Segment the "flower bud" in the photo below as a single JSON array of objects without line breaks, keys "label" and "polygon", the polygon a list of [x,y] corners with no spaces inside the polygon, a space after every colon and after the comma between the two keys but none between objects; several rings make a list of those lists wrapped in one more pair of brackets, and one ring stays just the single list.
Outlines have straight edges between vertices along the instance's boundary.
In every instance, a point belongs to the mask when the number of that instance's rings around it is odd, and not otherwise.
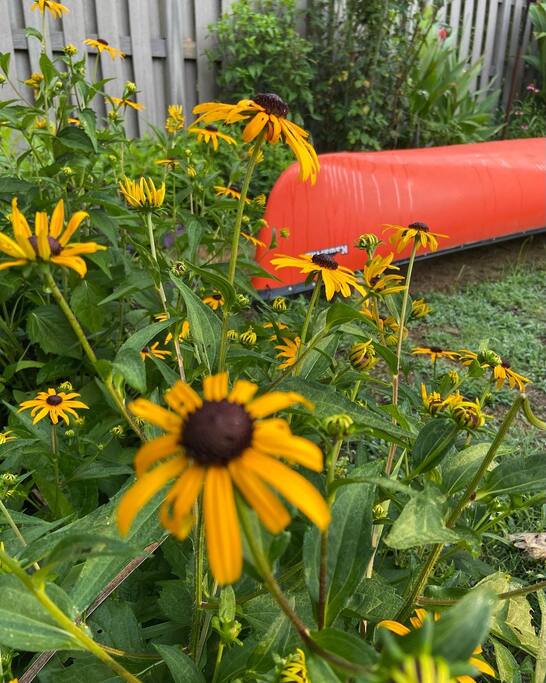
[{"label": "flower bud", "polygon": [[246,345],[254,345],[257,340],[257,336],[255,332],[251,326],[244,332],[240,336],[240,342]]},{"label": "flower bud", "polygon": [[290,230],[287,228],[281,228],[279,231],[279,233],[282,238],[286,238],[290,237]]},{"label": "flower bud", "polygon": [[463,401],[452,406],[451,413],[455,421],[462,428],[471,431],[482,427],[485,423],[485,416],[482,411],[479,402]]},{"label": "flower bud", "polygon": [[366,251],[369,257],[371,256],[381,241],[375,234],[371,233],[366,233],[360,235],[358,239],[355,243],[355,247],[362,250]]},{"label": "flower bud", "polygon": [[187,271],[187,267],[185,263],[182,261],[176,261],[176,262],[172,264],[171,269],[172,274],[178,277],[181,277]]},{"label": "flower bud", "polygon": [[75,437],[75,434],[74,430],[70,429],[69,429],[67,430],[66,430],[64,435],[66,438],[71,439]]},{"label": "flower bud", "polygon": [[230,328],[227,332],[227,339],[231,341],[238,341],[239,339],[239,333],[235,330]]},{"label": "flower bud", "polygon": [[0,85],[3,85],[6,81],[6,77],[4,75],[0,74]]},{"label": "flower bud", "polygon": [[287,302],[285,298],[283,297],[277,297],[272,301],[272,306],[274,310],[282,312],[287,310]]},{"label": "flower bud", "polygon": [[362,372],[369,370],[378,362],[374,346],[371,339],[366,342],[360,342],[353,344],[349,353],[349,359],[353,369]]},{"label": "flower bud", "polygon": [[477,360],[480,365],[485,364],[491,367],[495,367],[502,364],[502,360],[501,356],[494,351],[487,349],[483,349],[478,352],[477,356]]},{"label": "flower bud", "polygon": [[127,81],[124,87],[127,94],[132,94],[136,93],[137,89],[137,87],[135,83],[130,81]]},{"label": "flower bud", "polygon": [[336,414],[323,419],[323,426],[325,430],[329,435],[339,439],[344,437],[349,434],[354,423],[352,418],[346,414]]},{"label": "flower bud", "polygon": [[116,437],[121,437],[124,433],[124,429],[122,425],[115,425],[111,430],[112,435]]},{"label": "flower bud", "polygon": [[73,386],[71,382],[67,381],[65,381],[58,386],[58,391],[65,392],[72,392],[73,390]]},{"label": "flower bud", "polygon": [[74,171],[71,167],[67,166],[65,166],[61,168],[61,172],[66,176],[69,177],[73,175],[74,175]]},{"label": "flower bud", "polygon": [[67,56],[72,56],[76,55],[78,51],[76,46],[74,44],[70,43],[66,45],[65,45],[63,49],[63,53]]},{"label": "flower bud", "polygon": [[249,307],[250,303],[250,297],[244,294],[237,294],[237,301],[239,306],[243,308]]}]

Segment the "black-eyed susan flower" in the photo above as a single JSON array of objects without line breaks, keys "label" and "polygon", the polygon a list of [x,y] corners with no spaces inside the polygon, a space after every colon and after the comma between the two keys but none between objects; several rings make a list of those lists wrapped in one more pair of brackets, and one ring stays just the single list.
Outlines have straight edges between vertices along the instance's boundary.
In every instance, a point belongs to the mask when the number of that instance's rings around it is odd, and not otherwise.
[{"label": "black-eyed susan flower", "polygon": [[256,246],[265,247],[266,245],[263,241],[245,232],[241,231],[241,233],[240,233],[243,238],[249,242],[254,246]]},{"label": "black-eyed susan flower", "polygon": [[167,112],[168,116],[165,122],[165,127],[168,133],[173,134],[184,128],[185,122],[185,118],[183,108],[183,106],[178,104],[172,104],[168,106]]},{"label": "black-eyed susan flower", "polygon": [[259,206],[263,207],[265,206],[267,201],[267,197],[264,193],[260,193],[255,197],[253,201]]},{"label": "black-eyed susan flower", "polygon": [[378,361],[372,339],[365,342],[358,342],[352,345],[349,354],[349,361],[354,369],[361,372],[365,372],[371,369]]},{"label": "black-eyed susan flower", "polygon": [[107,248],[94,242],[78,243],[70,243],[70,240],[82,222],[89,215],[83,211],[76,212],[70,219],[65,229],[64,224],[65,213],[63,200],[59,201],[54,209],[49,222],[46,212],[37,212],[35,216],[35,228],[33,234],[25,217],[18,208],[16,197],[12,201],[12,210],[9,216],[14,234],[14,240],[0,232],[0,252],[12,257],[14,260],[0,262],[0,270],[18,266],[22,266],[32,262],[49,262],[74,269],[82,278],[87,273],[87,267],[81,255],[94,253]]},{"label": "black-eyed susan flower", "polygon": [[224,306],[225,301],[223,296],[219,291],[214,293],[203,297],[202,301],[207,305],[214,310],[216,310],[220,307]]},{"label": "black-eyed susan flower", "polygon": [[202,489],[205,530],[210,568],[219,584],[232,583],[240,577],[242,569],[242,547],[234,494],[235,485],[270,533],[279,533],[290,521],[289,513],[270,488],[275,489],[323,531],[330,522],[329,508],[320,494],[304,477],[281,462],[279,457],[318,472],[323,469],[322,453],[316,444],[293,434],[287,422],[271,415],[296,403],[310,404],[304,397],[294,392],[271,392],[254,399],[259,386],[246,380],[237,380],[230,392],[227,372],[204,378],[203,398],[185,382],[179,381],[164,395],[170,411],[144,399],[138,399],[129,406],[133,414],[164,430],[167,434],[142,445],[135,458],[136,482],[123,496],[117,514],[120,532],[126,534],[140,509],[170,481],[174,482],[164,498],[160,513],[161,524],[179,538],[186,538],[193,524],[192,508]]},{"label": "black-eyed susan flower", "polygon": [[349,297],[352,293],[351,288],[355,289],[364,297],[366,293],[362,285],[357,281],[355,273],[350,269],[339,265],[331,255],[325,254],[302,254],[298,257],[279,255],[270,261],[277,269],[287,267],[295,267],[300,269],[300,273],[308,274],[311,273],[318,273],[324,284],[326,297],[329,302],[337,291],[344,297]]},{"label": "black-eyed susan flower", "polygon": [[180,161],[176,159],[172,158],[164,158],[166,159],[161,159],[154,161],[155,164],[161,166],[167,167],[173,170],[176,166],[180,165]]},{"label": "black-eyed susan flower", "polygon": [[159,346],[159,342],[154,342],[153,344],[143,347],[140,353],[142,360],[144,360],[147,358],[152,358],[154,357],[163,360],[167,357],[171,355],[171,351],[167,349],[161,349]]},{"label": "black-eyed susan flower", "polygon": [[446,234],[435,233],[431,231],[428,225],[422,222],[415,222],[406,227],[397,225],[386,224],[384,227],[388,230],[395,230],[389,240],[395,249],[400,252],[409,244],[415,240],[421,247],[430,249],[430,251],[436,251],[438,248],[438,238],[448,238]]},{"label": "black-eyed susan flower", "polygon": [[[178,339],[181,341],[185,340],[189,335],[190,331],[190,325],[188,320],[184,320],[181,325],[180,330],[178,334]],[[164,322],[169,319],[170,316],[165,312],[161,312],[154,315],[154,319],[159,322]],[[166,345],[173,339],[173,335],[169,332],[166,337],[164,343]]]},{"label": "black-eyed susan flower", "polygon": [[29,86],[35,90],[39,90],[40,86],[44,79],[43,73],[39,72],[33,72],[29,78],[23,81],[25,85]]},{"label": "black-eyed susan flower", "polygon": [[305,653],[299,648],[297,648],[295,653],[289,655],[282,664],[282,667],[279,674],[279,683],[311,683],[308,673],[306,662]]},{"label": "black-eyed susan flower", "polygon": [[48,415],[54,425],[58,423],[60,417],[68,426],[69,420],[67,413],[78,419],[78,415],[75,409],[88,409],[89,407],[81,401],[76,400],[81,394],[74,392],[67,393],[63,392],[58,392],[53,388],[49,388],[47,391],[39,392],[35,398],[21,403],[18,412],[31,408],[31,415],[34,425]]},{"label": "black-eyed susan flower", "polygon": [[424,317],[429,314],[431,310],[430,306],[426,303],[424,299],[420,298],[412,301],[412,305],[411,318],[418,319]]},{"label": "black-eyed susan flower", "polygon": [[[240,200],[241,196],[241,192],[240,188],[234,185],[226,186],[219,185],[215,185],[214,188],[216,196],[221,196],[233,199]],[[245,199],[245,203],[250,204],[251,201],[248,197]]]},{"label": "black-eyed susan flower", "polygon": [[246,124],[243,134],[244,143],[252,142],[265,128],[265,139],[273,144],[282,139],[291,149],[298,161],[300,169],[300,179],[305,181],[309,178],[314,185],[320,167],[317,155],[313,147],[308,141],[309,133],[293,122],[286,118],[289,111],[288,105],[277,95],[273,93],[259,93],[252,99],[244,99],[235,104],[227,104],[215,102],[204,103],[196,106],[193,111],[198,117],[193,125],[201,123],[209,124],[218,121],[222,121],[229,125],[243,120]]},{"label": "black-eyed susan flower", "polygon": [[393,683],[453,683],[473,681],[472,677],[464,676],[456,677],[452,676],[448,662],[442,658],[434,657],[428,654],[423,654],[414,656],[410,655],[406,656],[400,664],[389,670],[389,675],[388,680]]},{"label": "black-eyed susan flower", "polygon": [[275,297],[272,303],[272,306],[274,310],[281,312],[283,312],[287,310],[287,302],[285,297]]},{"label": "black-eyed susan flower", "polygon": [[250,346],[256,344],[257,339],[257,335],[253,328],[249,327],[248,329],[243,332],[239,335],[239,341],[243,344]]},{"label": "black-eyed susan flower", "polygon": [[2,432],[0,432],[0,445],[4,445],[6,443],[10,441],[16,440],[16,438],[11,430],[5,430]]},{"label": "black-eyed susan flower", "polygon": [[122,107],[125,109],[128,107],[133,109],[139,111],[144,109],[144,105],[133,100],[126,98],[121,98],[113,96],[109,96],[110,101],[117,107]]},{"label": "black-eyed susan flower", "polygon": [[[274,322],[269,321],[263,324],[263,329],[275,329],[276,331],[281,331],[285,329],[288,329],[288,325],[280,321]],[[270,341],[280,340],[276,332],[270,337]]]},{"label": "black-eyed susan flower", "polygon": [[402,291],[406,288],[402,283],[405,278],[401,275],[390,273],[386,273],[387,270],[400,270],[397,266],[391,265],[394,253],[390,253],[387,257],[375,256],[367,263],[363,270],[363,276],[366,288],[370,294],[383,295],[393,294]]},{"label": "black-eyed susan flower", "polygon": [[[495,677],[496,674],[493,668],[479,656],[483,652],[480,645],[473,651],[473,655],[468,662],[482,673]],[[377,628],[385,628],[394,633],[400,636],[404,636],[411,632],[410,628],[398,622],[390,620],[385,620],[377,623]],[[424,621],[427,616],[426,610],[422,609],[416,609],[414,615],[410,619],[411,626],[416,630],[422,628]],[[458,683],[475,683],[474,679],[468,676],[460,676],[455,679]],[[437,621],[441,618],[441,614],[435,612],[433,620]],[[417,677],[416,681],[421,680]]]},{"label": "black-eyed susan flower", "polygon": [[35,0],[31,6],[31,10],[39,9],[40,13],[44,15],[46,10],[50,12],[53,17],[58,18],[62,17],[63,13],[67,13],[70,11],[69,8],[62,4],[53,0]]},{"label": "black-eyed susan flower", "polygon": [[459,392],[447,395],[444,399],[439,392],[435,391],[427,392],[426,386],[422,382],[421,387],[421,397],[425,410],[432,415],[460,403],[464,400]]},{"label": "black-eyed susan flower", "polygon": [[125,53],[118,49],[110,45],[107,41],[100,38],[94,39],[88,38],[83,41],[83,43],[97,50],[100,55],[105,50],[113,60],[119,57],[121,59],[125,58]]},{"label": "black-eyed susan flower", "polygon": [[292,340],[286,337],[282,337],[282,343],[274,347],[280,352],[275,356],[279,359],[284,359],[282,363],[278,366],[281,370],[292,366],[296,363],[299,353],[301,345],[301,338],[298,336]]},{"label": "black-eyed susan flower", "polygon": [[152,178],[141,177],[138,181],[125,177],[124,180],[119,182],[120,191],[128,204],[135,208],[151,209],[161,207],[164,201],[166,189],[164,181],[157,189]]},{"label": "black-eyed susan flower", "polygon": [[450,351],[446,350],[441,347],[437,346],[431,346],[429,347],[417,347],[412,350],[412,354],[417,355],[429,355],[433,363],[434,363],[440,358],[452,360],[459,360],[459,353],[454,351]]},{"label": "black-eyed susan flower", "polygon": [[461,400],[454,402],[449,406],[452,417],[460,427],[470,431],[481,428],[485,423],[487,417],[483,412],[480,401],[477,398],[475,401]]},{"label": "black-eyed susan flower", "polygon": [[497,390],[501,389],[505,381],[508,381],[509,387],[513,388],[517,387],[519,391],[524,392],[526,383],[531,383],[531,380],[513,370],[509,361],[503,358],[495,352],[489,349],[485,349],[476,353],[466,349],[463,349],[459,351],[461,361],[466,367],[476,361],[482,368],[491,368],[491,377],[496,383]]},{"label": "black-eyed susan flower", "polygon": [[237,143],[233,137],[218,130],[217,126],[209,125],[207,127],[201,128],[193,126],[188,128],[188,132],[197,136],[198,142],[211,143],[215,151],[218,150],[219,144],[219,139],[225,142],[229,145],[236,145]]}]

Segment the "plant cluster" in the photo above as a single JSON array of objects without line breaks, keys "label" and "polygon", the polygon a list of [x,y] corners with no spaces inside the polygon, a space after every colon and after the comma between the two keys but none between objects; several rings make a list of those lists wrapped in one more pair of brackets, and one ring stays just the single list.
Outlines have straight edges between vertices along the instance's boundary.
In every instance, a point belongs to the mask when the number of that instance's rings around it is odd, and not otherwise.
[{"label": "plant cluster", "polygon": [[[302,182],[314,183],[321,168],[307,131],[290,119],[287,103],[277,94],[252,92],[236,103],[202,103],[195,108],[196,119],[188,126],[181,105],[171,104],[164,129],[139,143],[126,140],[124,112],[139,107],[137,85],[126,82],[118,97],[106,98],[108,116],[100,122],[89,105],[103,94],[104,82],[87,79],[85,60],[71,44],[52,62],[41,31],[32,33],[41,44],[40,71],[29,78],[32,96],[1,102],[0,358],[3,426],[0,436],[0,678],[11,682],[26,671],[47,680],[225,682],[363,682],[472,681],[476,675],[503,676],[510,657],[524,658],[539,681],[544,674],[544,628],[536,630],[527,596],[534,593],[544,613],[543,581],[529,585],[499,572],[477,579],[473,572],[495,503],[508,492],[521,494],[524,509],[543,503],[544,458],[507,453],[504,440],[517,415],[542,430],[524,390],[530,381],[492,348],[411,347],[412,325],[428,314],[427,302],[409,296],[416,252],[436,249],[444,236],[423,223],[383,226],[394,251],[375,234],[361,235],[362,268],[352,271],[329,254],[283,255],[283,231],[264,230],[263,205],[255,181],[272,148],[283,146],[298,160]],[[264,273],[254,259],[255,246],[279,250],[270,261],[276,269],[299,268],[313,288],[310,300],[264,299],[252,288],[251,277]],[[493,428],[487,397],[504,387],[511,391],[511,405]],[[427,384],[415,380],[415,358],[430,358],[434,374]],[[44,16],[67,11],[61,3],[39,0],[33,4]],[[123,53],[98,38],[91,47],[121,59]],[[409,250],[407,273],[392,264],[394,254]],[[15,90],[7,55],[1,55],[0,69]]]}]

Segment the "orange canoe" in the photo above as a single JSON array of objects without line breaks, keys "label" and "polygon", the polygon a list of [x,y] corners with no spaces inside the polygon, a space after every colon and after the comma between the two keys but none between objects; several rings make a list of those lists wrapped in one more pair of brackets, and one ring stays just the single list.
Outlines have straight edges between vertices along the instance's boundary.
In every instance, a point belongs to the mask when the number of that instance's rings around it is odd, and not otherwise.
[{"label": "orange canoe", "polygon": [[[338,263],[354,269],[362,268],[365,253],[353,247],[360,234],[372,232],[381,237],[384,223],[406,225],[418,221],[428,224],[432,231],[449,235],[440,241],[439,253],[546,229],[546,138],[459,145],[431,148],[364,153],[358,151],[320,155],[321,169],[315,186],[299,181],[297,165],[293,165],[281,175],[270,194],[265,215],[268,225],[260,234],[260,239],[269,244],[274,229],[278,244],[274,249],[258,248],[255,258],[260,266],[280,279],[261,277],[253,281],[258,290],[277,289],[293,291],[301,290],[304,279],[297,269],[287,268],[277,271],[269,263],[274,254],[335,253]],[[289,238],[279,237],[280,228],[289,228]],[[380,246],[379,254],[390,251],[388,243]],[[396,257],[402,261],[409,256],[409,249]]]}]

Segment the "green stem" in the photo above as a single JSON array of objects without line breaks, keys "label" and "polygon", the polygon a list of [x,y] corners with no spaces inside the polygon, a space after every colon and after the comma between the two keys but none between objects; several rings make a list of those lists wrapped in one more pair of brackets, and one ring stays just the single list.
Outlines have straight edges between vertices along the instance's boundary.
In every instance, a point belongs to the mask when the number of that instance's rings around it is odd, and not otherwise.
[{"label": "green stem", "polygon": [[97,643],[84,631],[83,627],[76,625],[48,596],[43,585],[38,586],[34,580],[21,568],[19,564],[6,553],[0,549],[0,563],[19,579],[28,590],[40,603],[57,623],[65,631],[86,650],[94,655],[123,679],[132,683],[140,683],[139,679],[129,672],[115,660]]},{"label": "green stem", "polygon": [[221,640],[218,645],[217,655],[215,665],[212,681],[212,683],[216,683],[218,679],[219,672],[225,646],[225,645]]},{"label": "green stem", "polygon": [[[306,341],[310,323],[314,309],[319,297],[322,286],[322,280],[319,278],[313,290],[307,309],[300,336],[301,341],[299,351],[298,357],[302,354]],[[300,369],[294,373],[299,374]]]},{"label": "green stem", "polygon": [[[25,548],[27,546],[27,542],[22,533],[18,527],[6,506],[5,506],[0,498],[0,511],[3,515],[16,537]],[[36,571],[40,571],[40,566],[36,561],[32,564]]]},{"label": "green stem", "polygon": [[48,268],[44,269],[44,274],[46,282],[59,306],[65,315],[86,355],[97,374],[104,382],[106,388],[119,410],[133,430],[138,435],[141,440],[144,440],[142,432],[128,411],[122,398],[114,387],[113,382],[111,377],[104,377],[98,368],[98,360],[86,337],[84,332],[80,324],[56,283]]},{"label": "green stem", "polygon": [[308,648],[331,664],[348,672],[359,674],[368,673],[367,669],[325,650],[314,641],[309,630],[299,616],[293,609],[273,575],[268,562],[259,543],[254,534],[249,521],[247,511],[243,503],[238,498],[237,502],[240,522],[250,551],[252,555],[255,567],[262,578],[264,583],[272,596],[294,627],[299,636]]},{"label": "green stem", "polygon": [[[265,136],[266,129],[264,128],[256,139],[251,157],[249,161],[243,181],[237,211],[231,244],[230,258],[228,266],[228,280],[232,286],[234,284],[237,262],[242,220],[247,196],[251,180]],[[227,335],[229,324],[229,311],[227,306],[225,306],[223,312],[222,332],[221,336],[219,353],[218,370],[220,372],[224,371],[227,349]]]},{"label": "green stem", "polygon": [[[523,403],[524,396],[518,395],[503,421],[480,466],[467,486],[463,495],[447,519],[445,524],[447,528],[452,528],[458,520],[466,506],[475,494],[479,483],[494,459],[500,446]],[[425,589],[429,578],[439,559],[444,546],[440,543],[434,546],[415,583],[396,620],[403,621],[408,618],[418,597]]]},{"label": "green stem", "polygon": [[270,391],[283,381],[287,376],[293,373],[296,374],[296,372],[305,358],[323,338],[327,332],[325,329],[315,335],[293,365],[285,368],[279,376],[267,387],[267,391]]},{"label": "green stem", "polygon": [[197,502],[194,507],[194,513],[197,518],[197,522],[195,534],[195,545],[196,547],[194,559],[194,593],[195,597],[194,610],[192,621],[192,628],[191,641],[193,657],[197,662],[197,651],[201,620],[201,614],[203,598],[204,562],[204,551],[205,531],[202,507]]},{"label": "green stem", "polygon": [[60,485],[59,469],[58,450],[57,425],[53,424],[51,426],[51,448],[53,459],[55,482],[56,486],[55,487],[54,502],[55,514],[57,514],[58,496]]}]

